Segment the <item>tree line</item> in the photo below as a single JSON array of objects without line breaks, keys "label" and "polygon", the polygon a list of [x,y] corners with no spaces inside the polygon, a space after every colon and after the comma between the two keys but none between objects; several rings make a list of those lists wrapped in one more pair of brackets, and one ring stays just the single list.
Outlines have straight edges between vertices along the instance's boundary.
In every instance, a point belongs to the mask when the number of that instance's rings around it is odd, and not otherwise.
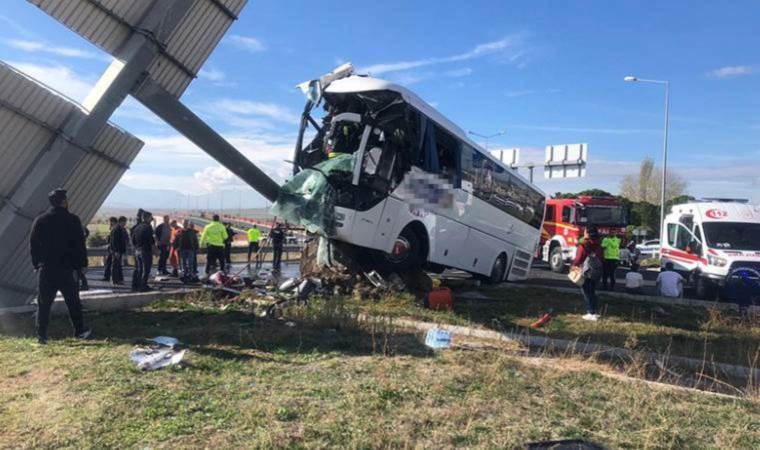
[{"label": "tree line", "polygon": [[[574,193],[556,192],[552,198],[574,198],[580,196],[607,196],[616,198],[629,212],[629,233],[638,227],[649,231],[650,236],[659,236],[662,171],[656,167],[651,158],[646,158],[641,164],[638,173],[626,175],[620,182],[620,195],[615,195],[600,189],[589,189]],[[671,206],[695,200],[687,192],[688,183],[685,179],[676,173],[668,171],[666,189],[666,211],[670,210]]]}]

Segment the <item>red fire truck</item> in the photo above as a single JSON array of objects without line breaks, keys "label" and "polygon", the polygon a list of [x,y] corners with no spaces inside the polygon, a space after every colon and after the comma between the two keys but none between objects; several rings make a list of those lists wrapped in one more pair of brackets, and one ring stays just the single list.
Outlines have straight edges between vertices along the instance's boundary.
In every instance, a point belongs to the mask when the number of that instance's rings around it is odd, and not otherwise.
[{"label": "red fire truck", "polygon": [[583,235],[585,227],[595,224],[601,234],[623,234],[628,223],[627,209],[613,197],[602,197],[580,196],[575,198],[551,199],[547,200],[540,244],[542,259],[548,263],[553,271],[561,273],[574,258],[578,241]]}]

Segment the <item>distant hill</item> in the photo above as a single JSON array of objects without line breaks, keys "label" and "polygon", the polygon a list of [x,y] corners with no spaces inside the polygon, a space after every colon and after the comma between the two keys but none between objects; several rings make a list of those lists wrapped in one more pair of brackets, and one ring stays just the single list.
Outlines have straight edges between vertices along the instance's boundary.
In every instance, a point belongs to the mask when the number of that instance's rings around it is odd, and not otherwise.
[{"label": "distant hill", "polygon": [[[183,210],[188,208],[188,200],[190,208],[211,209],[220,209],[220,192],[202,196],[189,196],[176,190],[164,189],[135,188],[119,183],[105,201],[101,209],[119,209],[136,210],[137,208],[152,209],[163,211],[170,210]],[[242,192],[229,190],[223,192],[224,202],[223,206],[227,210],[240,207],[245,209],[266,207],[267,203],[260,194],[250,191]]]}]

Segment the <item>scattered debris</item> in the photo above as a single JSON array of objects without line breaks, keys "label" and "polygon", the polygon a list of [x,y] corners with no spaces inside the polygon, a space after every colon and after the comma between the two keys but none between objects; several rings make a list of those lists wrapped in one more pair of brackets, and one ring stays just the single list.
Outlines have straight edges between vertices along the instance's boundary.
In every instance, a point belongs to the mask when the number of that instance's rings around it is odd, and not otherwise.
[{"label": "scattered debris", "polygon": [[449,348],[451,344],[451,340],[452,336],[450,332],[439,328],[433,328],[427,331],[425,345],[430,348],[434,349],[438,349]]},{"label": "scattered debris", "polygon": [[532,323],[529,327],[536,329],[540,328],[550,321],[552,319],[554,312],[553,308],[550,308],[549,311],[542,315],[537,321]]},{"label": "scattered debris", "polygon": [[181,344],[178,339],[166,336],[161,336],[144,341],[144,345],[139,345],[134,348],[130,354],[130,359],[136,364],[139,369],[147,371],[157,370],[172,365],[178,364],[184,357],[186,350],[181,348]]}]

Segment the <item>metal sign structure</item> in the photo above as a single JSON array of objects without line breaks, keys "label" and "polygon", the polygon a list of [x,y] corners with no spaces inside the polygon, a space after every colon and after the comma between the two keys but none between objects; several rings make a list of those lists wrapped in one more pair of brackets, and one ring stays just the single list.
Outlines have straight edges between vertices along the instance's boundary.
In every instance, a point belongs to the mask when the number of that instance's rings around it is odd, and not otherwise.
[{"label": "metal sign structure", "polygon": [[520,148],[510,148],[504,149],[494,150],[490,151],[491,155],[497,158],[502,162],[506,164],[511,167],[515,166],[519,164],[520,152]]},{"label": "metal sign structure", "polygon": [[585,177],[588,157],[588,145],[584,143],[576,144],[550,145],[546,147],[545,152],[544,175],[545,179],[578,178]]},{"label": "metal sign structure", "polygon": [[[30,94],[21,98],[22,103],[13,103],[13,88],[8,88],[0,106],[0,131],[10,130],[9,123],[17,127],[16,134],[28,137],[23,141],[5,140],[1,141],[3,162],[10,161],[10,168],[1,170],[17,178],[4,181],[0,206],[0,257],[0,306],[16,306],[29,300],[34,292],[33,272],[28,260],[28,235],[33,218],[47,207],[47,193],[59,185],[72,189],[72,208],[86,223],[93,216],[142,145],[133,136],[118,138],[128,134],[106,123],[113,113],[130,94],[271,201],[276,197],[279,186],[187,108],[178,100],[245,5],[247,0],[27,0],[115,58],[80,107],[5,66],[3,73],[8,85],[22,83]],[[27,122],[22,127],[19,117]]]},{"label": "metal sign structure", "polygon": [[47,203],[31,207],[18,204],[13,200],[38,167],[46,161],[47,152],[54,151],[50,145],[58,142],[69,147],[66,151],[75,156],[76,162],[71,170],[61,178],[59,184],[69,191],[72,212],[87,220],[92,217],[143,146],[140,140],[111,124],[101,127],[90,145],[81,145],[65,132],[65,124],[81,121],[87,113],[78,105],[5,64],[0,63],[0,162],[0,207],[5,218],[14,217],[23,238],[12,240],[3,234],[2,258],[0,262],[0,306],[17,306],[23,304],[34,294],[35,277],[30,258],[27,234],[35,216],[47,208]]}]

